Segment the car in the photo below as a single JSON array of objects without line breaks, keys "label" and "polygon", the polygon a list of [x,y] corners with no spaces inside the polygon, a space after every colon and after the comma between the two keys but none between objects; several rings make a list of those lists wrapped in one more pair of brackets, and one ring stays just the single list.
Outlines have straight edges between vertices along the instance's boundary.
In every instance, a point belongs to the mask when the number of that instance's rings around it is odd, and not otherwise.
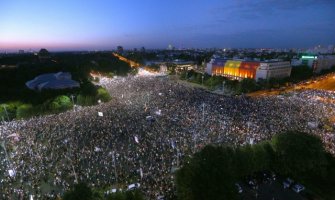
[{"label": "car", "polygon": [[284,190],[285,189],[291,187],[291,185],[292,185],[294,181],[292,179],[288,178],[287,179],[283,181]]},{"label": "car", "polygon": [[242,193],[243,191],[242,186],[241,188],[240,184],[236,183],[235,185],[237,189],[238,193]]},{"label": "car", "polygon": [[105,194],[106,195],[108,195],[113,193],[120,192],[123,190],[121,189],[113,188],[111,189],[106,191]]},{"label": "car", "polygon": [[302,185],[300,184],[296,184],[292,187],[292,191],[293,190],[298,193],[299,193],[304,190],[305,190],[305,187]]},{"label": "car", "polygon": [[134,183],[129,185],[128,186],[128,190],[132,190],[136,189],[140,187],[140,183]]}]

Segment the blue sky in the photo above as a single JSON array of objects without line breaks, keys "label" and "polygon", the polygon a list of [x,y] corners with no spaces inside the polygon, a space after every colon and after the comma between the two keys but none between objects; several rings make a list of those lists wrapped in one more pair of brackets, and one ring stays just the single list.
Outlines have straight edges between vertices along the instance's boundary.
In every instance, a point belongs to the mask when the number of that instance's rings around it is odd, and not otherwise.
[{"label": "blue sky", "polygon": [[99,0],[93,1],[59,0],[55,1],[37,0],[0,0],[0,49],[38,49],[43,47],[53,50],[74,50],[91,49],[104,50],[113,49],[119,45],[129,48],[139,47],[143,46],[147,48],[166,48],[170,43],[178,48],[229,47],[269,47],[278,48],[311,47],[319,44],[324,45],[335,44],[335,0],[199,0]]}]

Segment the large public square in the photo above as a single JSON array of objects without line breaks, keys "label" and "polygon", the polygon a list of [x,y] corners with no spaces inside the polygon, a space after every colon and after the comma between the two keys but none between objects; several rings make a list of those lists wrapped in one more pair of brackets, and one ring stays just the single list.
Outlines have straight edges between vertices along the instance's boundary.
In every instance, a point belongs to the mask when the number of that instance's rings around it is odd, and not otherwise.
[{"label": "large public square", "polygon": [[180,167],[187,158],[208,144],[228,144],[233,146],[251,144],[270,139],[273,135],[289,130],[296,130],[320,136],[328,152],[335,154],[335,140],[333,119],[335,115],[335,95],[333,91],[311,89],[293,90],[281,95],[275,95],[248,97],[244,95],[236,96],[226,96],[212,93],[201,88],[191,87],[175,81],[166,76],[130,76],[110,79],[100,78],[100,84],[108,89],[112,97],[112,101],[89,107],[77,107],[64,113],[2,123],[0,129],[1,150],[0,155],[0,183],[1,199],[18,198],[32,194],[39,198],[61,194],[74,183],[83,181],[93,187],[124,188],[131,183],[141,183],[140,189],[150,200],[160,196],[171,197],[175,194],[174,171]]}]

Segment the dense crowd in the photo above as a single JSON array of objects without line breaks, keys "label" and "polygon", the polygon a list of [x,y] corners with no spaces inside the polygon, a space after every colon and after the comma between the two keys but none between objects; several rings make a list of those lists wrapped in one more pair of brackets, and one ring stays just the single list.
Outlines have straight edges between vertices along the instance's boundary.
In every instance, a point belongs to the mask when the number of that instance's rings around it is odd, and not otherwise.
[{"label": "dense crowd", "polygon": [[173,171],[182,165],[184,160],[207,144],[220,144],[243,145],[269,139],[275,134],[288,130],[298,130],[317,135],[321,137],[328,151],[335,154],[334,123],[328,120],[335,115],[335,107],[331,100],[335,100],[335,93],[327,91],[307,90],[292,92],[284,95],[260,97],[234,96],[224,96],[211,93],[202,89],[189,87],[172,81],[167,77],[126,77],[128,78],[101,79],[102,84],[108,89],[113,98],[110,102],[90,107],[77,108],[61,114],[3,123],[0,127],[0,140],[2,141],[0,151],[0,199],[7,199],[25,197],[30,194],[34,195],[39,199],[62,194],[66,190],[74,183],[82,181],[87,182],[90,186],[109,189],[114,188],[124,188],[131,183],[141,183],[140,188],[149,200],[163,195],[167,199],[173,198],[175,192]]}]

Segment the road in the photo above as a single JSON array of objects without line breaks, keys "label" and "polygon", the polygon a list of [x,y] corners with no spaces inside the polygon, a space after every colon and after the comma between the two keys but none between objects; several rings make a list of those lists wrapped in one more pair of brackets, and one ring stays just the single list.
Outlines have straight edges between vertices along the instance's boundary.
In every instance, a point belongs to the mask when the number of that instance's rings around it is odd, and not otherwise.
[{"label": "road", "polygon": [[283,90],[278,89],[276,90],[268,91],[270,90],[264,90],[253,92],[248,94],[248,96],[260,96],[273,95],[277,95],[280,93],[284,92],[288,92],[296,90],[305,89],[311,89],[326,90],[335,91],[335,73],[331,73],[326,75],[318,77],[312,80],[307,81],[297,84],[293,86],[288,87]]}]

